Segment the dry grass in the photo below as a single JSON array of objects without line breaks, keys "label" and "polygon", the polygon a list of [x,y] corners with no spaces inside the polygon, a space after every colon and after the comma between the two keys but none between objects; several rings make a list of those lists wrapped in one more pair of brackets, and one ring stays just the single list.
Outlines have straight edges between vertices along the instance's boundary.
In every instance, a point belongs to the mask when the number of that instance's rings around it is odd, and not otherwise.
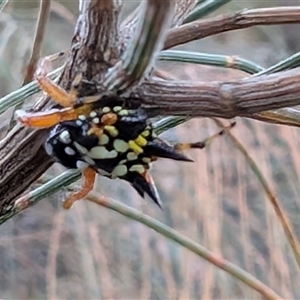
[{"label": "dry grass", "polygon": [[[142,225],[88,202],[80,202],[70,211],[62,211],[60,201],[64,196],[63,192],[41,202],[1,226],[0,231],[0,259],[2,263],[0,277],[1,298],[34,299],[233,299],[261,299],[259,295],[223,272]],[[154,166],[153,173],[165,204],[165,211],[160,211],[153,205],[140,199],[126,183],[99,178],[98,190],[103,194],[121,200],[154,217],[250,272],[287,299],[300,298],[299,284],[300,276],[295,262],[280,225],[258,181],[250,169],[243,156],[233,145],[228,137],[223,136],[212,144],[207,150],[189,152],[195,163],[176,163],[165,160]],[[243,144],[260,167],[290,219],[299,239],[300,186],[299,129],[270,125],[246,119],[237,119],[238,123],[233,132]],[[223,34],[188,46],[190,50],[243,56],[265,66],[280,60],[289,55],[289,44],[281,33],[285,27],[278,26],[271,28],[255,28]],[[34,19],[30,17],[32,9],[28,9],[28,17],[20,19],[20,14],[0,14],[0,94],[4,95],[21,85],[34,31]],[[72,35],[72,25],[52,13],[47,31],[44,54],[52,53],[67,48]],[[224,79],[242,77],[242,72],[173,63],[167,69],[185,79]],[[212,120],[195,120],[164,134],[170,139],[195,141],[219,131]],[[243,1],[235,1],[225,10],[244,7]],[[261,6],[269,1],[253,2]],[[53,174],[58,171],[57,167],[52,169]],[[49,34],[56,29],[58,34]],[[36,17],[37,9],[31,14]],[[15,47],[19,51],[11,51]]]}]

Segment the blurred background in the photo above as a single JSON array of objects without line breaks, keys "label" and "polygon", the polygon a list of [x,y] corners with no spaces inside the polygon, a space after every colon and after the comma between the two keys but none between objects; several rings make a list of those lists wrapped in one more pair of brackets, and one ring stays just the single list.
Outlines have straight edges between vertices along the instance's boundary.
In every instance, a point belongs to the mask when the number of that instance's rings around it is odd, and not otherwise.
[{"label": "blurred background", "polygon": [[[110,210],[82,201],[69,211],[65,211],[60,207],[67,191],[63,190],[50,198],[45,199],[7,222],[0,227],[0,298],[16,299],[261,299],[260,295],[227,274],[155,232]],[[300,299],[300,276],[290,249],[274,212],[260,184],[242,155],[226,135],[216,140],[208,149],[187,153],[196,163],[181,163],[165,160],[154,165],[153,174],[165,206],[163,212],[149,201],[143,201],[127,183],[99,178],[96,189],[102,194],[121,201],[152,216],[251,273],[286,299]],[[232,132],[242,142],[261,169],[291,221],[297,236],[300,240],[300,184],[299,129],[267,124],[252,120],[236,118],[237,125]],[[221,34],[182,46],[177,48],[217,54],[233,55],[254,61],[265,68],[300,50],[299,25],[263,26]],[[0,15],[0,97],[20,87],[31,50],[38,11],[39,1],[16,1],[9,3]],[[52,1],[51,13],[43,48],[43,56],[67,49],[71,41],[78,12],[78,2],[74,1]],[[188,64],[167,62],[159,65],[184,80],[228,80],[249,76],[240,71]],[[164,137],[172,141],[199,141],[219,131],[210,119],[195,119],[165,133]],[[224,6],[212,15],[249,8],[285,5],[300,5],[300,1],[281,0],[265,1],[245,1],[235,0]],[[139,1],[124,1],[123,17],[132,11]],[[52,175],[63,170],[56,165],[49,171]]]}]

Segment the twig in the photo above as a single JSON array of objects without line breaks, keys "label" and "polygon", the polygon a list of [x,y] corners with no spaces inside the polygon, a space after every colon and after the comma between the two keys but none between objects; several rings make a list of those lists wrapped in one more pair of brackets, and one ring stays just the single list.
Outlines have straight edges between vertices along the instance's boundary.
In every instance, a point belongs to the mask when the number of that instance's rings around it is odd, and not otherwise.
[{"label": "twig", "polygon": [[142,104],[149,112],[152,116],[163,115],[189,116],[200,117],[212,117],[231,118],[239,116],[254,118],[253,114],[264,111],[286,107],[292,107],[300,104],[300,74],[298,69],[292,70],[269,75],[265,75],[258,77],[249,77],[241,80],[229,82],[222,82],[218,81],[212,82],[160,81],[152,79],[152,82],[146,82],[136,89],[134,95],[142,100]]},{"label": "twig", "polygon": [[210,36],[227,31],[241,29],[259,25],[270,25],[291,23],[299,23],[300,15],[300,7],[277,7],[275,8],[269,8],[247,9],[238,12],[197,21],[183,25],[178,28],[173,28],[169,33],[165,42],[164,49],[166,49],[195,40],[201,39]]},{"label": "twig", "polygon": [[72,42],[71,53],[65,69],[62,75],[60,84],[64,87],[68,89],[75,75],[80,72],[84,77],[97,82],[102,82],[105,74],[110,66],[114,64],[119,57],[120,53],[119,45],[118,19],[121,8],[121,4],[119,0],[107,0],[103,1],[99,0],[87,0],[82,2],[81,12],[77,22],[77,24]]},{"label": "twig", "polygon": [[25,78],[24,76],[23,86],[30,82],[32,79],[36,69],[37,64],[41,54],[41,50],[47,22],[50,10],[50,6],[51,0],[40,0],[40,8],[37,23],[33,46],[29,62],[27,68]]},{"label": "twig", "polygon": [[196,6],[199,1],[197,0],[175,0],[175,9],[174,13],[171,27],[176,27],[182,24],[186,18],[190,13]]},{"label": "twig", "polygon": [[205,16],[219,8],[224,5],[230,2],[232,0],[205,0],[207,1],[202,1],[198,4],[196,8],[184,21],[184,23],[189,23],[196,20],[201,18]]},{"label": "twig", "polygon": [[[272,206],[281,225],[285,235],[290,245],[294,255],[297,265],[300,270],[300,247],[299,243],[290,223],[288,218],[285,213],[280,204],[273,193],[268,183],[255,162],[244,147],[234,135],[230,132],[228,132],[228,136],[243,155],[248,163],[250,167],[262,186]],[[220,120],[214,119],[217,125],[224,128],[224,124]]]}]

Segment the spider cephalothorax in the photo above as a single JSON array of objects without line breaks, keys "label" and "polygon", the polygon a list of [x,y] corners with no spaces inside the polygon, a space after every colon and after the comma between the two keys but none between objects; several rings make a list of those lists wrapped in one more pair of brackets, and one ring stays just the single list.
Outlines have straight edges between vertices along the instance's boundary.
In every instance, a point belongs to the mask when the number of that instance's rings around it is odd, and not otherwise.
[{"label": "spider cephalothorax", "polygon": [[118,178],[128,181],[142,197],[147,193],[154,202],[160,206],[160,200],[153,180],[149,172],[151,163],[161,157],[184,161],[192,161],[179,152],[185,149],[192,148],[203,148],[206,142],[199,143],[179,144],[171,146],[157,137],[145,111],[140,107],[130,107],[127,102],[117,96],[108,98],[93,96],[78,98],[74,86],[78,85],[81,75],[75,78],[73,86],[69,94],[44,76],[36,76],[42,89],[48,93],[57,103],[61,108],[39,113],[18,113],[18,120],[27,126],[40,127],[53,127],[45,143],[45,148],[48,154],[67,168],[77,168],[82,170],[85,181],[81,190],[71,195],[64,203],[64,207],[68,208],[77,200],[85,197],[93,188],[96,173],[113,179]]}]

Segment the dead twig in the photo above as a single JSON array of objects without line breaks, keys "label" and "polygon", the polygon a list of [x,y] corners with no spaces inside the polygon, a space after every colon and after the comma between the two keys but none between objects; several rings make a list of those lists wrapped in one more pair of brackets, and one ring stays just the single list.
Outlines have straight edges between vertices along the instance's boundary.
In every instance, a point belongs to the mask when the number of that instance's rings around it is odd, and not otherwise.
[{"label": "dead twig", "polygon": [[[275,195],[272,191],[266,179],[260,170],[258,166],[254,160],[250,155],[245,148],[237,138],[230,132],[227,133],[229,137],[237,149],[242,153],[250,167],[262,186],[267,196],[270,203],[273,208],[280,223],[286,238],[293,252],[298,268],[300,269],[300,247],[299,242],[291,224],[289,219]],[[219,119],[214,119],[215,123],[222,128],[226,127]]]},{"label": "dead twig", "polygon": [[31,54],[27,68],[25,78],[24,76],[23,86],[30,82],[32,79],[36,69],[37,64],[41,54],[41,50],[46,26],[50,10],[50,6],[51,2],[50,0],[41,0],[40,3],[40,8],[37,23],[33,46]]},{"label": "dead twig", "polygon": [[138,87],[133,95],[141,99],[142,104],[149,112],[152,116],[163,115],[191,116],[198,117],[211,117],[232,118],[238,116],[248,117],[256,119],[258,117],[252,114],[264,111],[285,107],[292,107],[300,104],[300,69],[293,69],[293,70],[257,77],[249,77],[241,80],[229,82],[207,82],[165,81],[153,80],[145,83]]},{"label": "dead twig", "polygon": [[195,21],[170,30],[164,45],[164,49],[168,49],[178,45],[193,41],[224,32],[234,30],[248,28],[253,26],[262,25],[290,24],[299,23],[300,15],[300,7],[277,7],[275,8],[270,8],[246,9],[238,12],[201,20]]}]

